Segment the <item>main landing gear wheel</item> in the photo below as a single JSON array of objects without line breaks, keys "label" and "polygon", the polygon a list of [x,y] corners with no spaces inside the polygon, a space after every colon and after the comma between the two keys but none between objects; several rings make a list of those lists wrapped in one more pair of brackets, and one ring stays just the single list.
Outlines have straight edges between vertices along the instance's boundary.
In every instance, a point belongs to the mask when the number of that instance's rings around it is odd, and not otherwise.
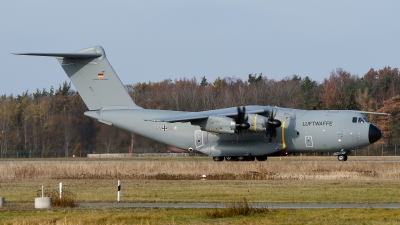
[{"label": "main landing gear wheel", "polygon": [[215,161],[223,161],[224,159],[224,157],[218,156],[214,156],[213,159]]},{"label": "main landing gear wheel", "polygon": [[237,157],[237,161],[246,161],[246,160],[245,156],[237,156],[236,159]]},{"label": "main landing gear wheel", "polygon": [[[220,156],[214,156],[212,157],[214,161],[223,161],[225,159],[227,161],[255,161],[256,157],[254,156],[224,156],[226,157]],[[264,161],[268,158],[265,156],[261,156],[257,158],[259,162],[260,161]]]},{"label": "main landing gear wheel", "polygon": [[341,161],[347,161],[347,155],[345,154],[341,154],[339,155],[338,156],[338,160]]},{"label": "main landing gear wheel", "polygon": [[267,160],[267,156],[256,156],[257,161],[266,161]]},{"label": "main landing gear wheel", "polygon": [[225,160],[228,161],[236,161],[237,159],[237,157],[231,156],[225,156]]}]

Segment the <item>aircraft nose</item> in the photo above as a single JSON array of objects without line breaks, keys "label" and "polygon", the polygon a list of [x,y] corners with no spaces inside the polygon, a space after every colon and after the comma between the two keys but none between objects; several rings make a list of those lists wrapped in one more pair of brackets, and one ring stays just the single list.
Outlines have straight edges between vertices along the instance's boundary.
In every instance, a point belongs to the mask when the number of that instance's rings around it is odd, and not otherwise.
[{"label": "aircraft nose", "polygon": [[370,124],[369,131],[369,142],[372,144],[379,140],[382,136],[382,134],[379,128],[375,125],[374,124]]}]

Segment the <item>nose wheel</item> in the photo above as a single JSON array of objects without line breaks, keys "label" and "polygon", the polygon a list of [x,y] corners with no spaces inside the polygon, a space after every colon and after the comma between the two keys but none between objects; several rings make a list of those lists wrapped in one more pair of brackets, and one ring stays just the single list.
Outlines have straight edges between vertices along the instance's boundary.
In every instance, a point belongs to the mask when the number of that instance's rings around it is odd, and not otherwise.
[{"label": "nose wheel", "polygon": [[338,156],[338,160],[341,161],[347,161],[347,155],[345,154],[341,154],[339,155]]}]

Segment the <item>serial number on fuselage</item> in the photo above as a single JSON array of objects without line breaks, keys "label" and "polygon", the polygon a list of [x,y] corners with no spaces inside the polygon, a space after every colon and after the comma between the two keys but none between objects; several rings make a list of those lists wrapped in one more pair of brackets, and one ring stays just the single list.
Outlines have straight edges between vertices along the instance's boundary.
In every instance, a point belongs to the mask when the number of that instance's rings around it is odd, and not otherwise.
[{"label": "serial number on fuselage", "polygon": [[304,122],[303,121],[302,126],[332,126],[332,123],[334,122],[330,121],[307,121],[309,122]]}]

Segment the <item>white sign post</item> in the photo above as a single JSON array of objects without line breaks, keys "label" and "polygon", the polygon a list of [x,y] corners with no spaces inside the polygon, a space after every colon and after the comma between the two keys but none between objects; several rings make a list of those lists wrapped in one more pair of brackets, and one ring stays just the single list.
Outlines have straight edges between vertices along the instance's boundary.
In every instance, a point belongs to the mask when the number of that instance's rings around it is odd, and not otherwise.
[{"label": "white sign post", "polygon": [[122,181],[118,180],[118,188],[117,199],[118,203],[120,201],[121,189],[121,182]]},{"label": "white sign post", "polygon": [[60,182],[59,185],[59,197],[61,200],[62,196],[62,182]]}]

